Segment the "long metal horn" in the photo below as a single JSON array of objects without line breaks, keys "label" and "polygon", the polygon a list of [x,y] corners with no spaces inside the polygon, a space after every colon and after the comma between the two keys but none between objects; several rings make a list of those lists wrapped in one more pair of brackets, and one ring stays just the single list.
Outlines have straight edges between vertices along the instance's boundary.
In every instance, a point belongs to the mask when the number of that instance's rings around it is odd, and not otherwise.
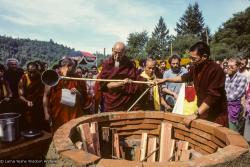
[{"label": "long metal horn", "polygon": [[58,84],[59,80],[61,79],[57,72],[53,70],[47,70],[43,72],[41,76],[42,83],[45,85],[52,87]]}]

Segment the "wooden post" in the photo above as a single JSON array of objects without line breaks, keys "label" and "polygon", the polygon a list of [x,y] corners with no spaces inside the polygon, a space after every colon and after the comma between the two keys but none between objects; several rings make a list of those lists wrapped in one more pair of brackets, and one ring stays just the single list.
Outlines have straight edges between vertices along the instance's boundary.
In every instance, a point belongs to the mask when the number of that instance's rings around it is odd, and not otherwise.
[{"label": "wooden post", "polygon": [[[148,144],[147,155],[148,155],[154,151],[155,149],[156,151],[157,138],[155,137],[151,138],[151,136],[148,140]],[[156,153],[153,153],[147,160],[147,162],[155,162],[156,157]]]},{"label": "wooden post", "polygon": [[140,160],[141,162],[146,156],[147,142],[147,133],[143,132],[142,134],[141,145]]},{"label": "wooden post", "polygon": [[119,140],[119,135],[116,133],[114,133],[114,147],[115,157],[120,158],[121,157],[120,154]]},{"label": "wooden post", "polygon": [[188,145],[190,144],[186,141],[178,141],[177,144],[177,150],[175,156],[175,161],[176,161],[180,160],[182,155],[182,151],[187,150],[188,150]]},{"label": "wooden post", "polygon": [[97,156],[101,156],[100,151],[99,135],[98,127],[98,123],[96,122],[91,122],[91,125],[90,132],[92,135],[93,142],[96,153]]},{"label": "wooden post", "polygon": [[173,142],[171,142],[171,136],[172,128],[172,124],[165,121],[161,123],[161,127],[160,140],[160,149],[159,162],[166,162],[170,159],[170,155],[171,151],[169,151],[169,149],[174,146],[172,146]]},{"label": "wooden post", "polygon": [[92,136],[90,132],[90,130],[89,123],[85,123],[80,125],[79,124],[78,129],[80,132],[83,144],[83,148],[85,151],[89,151],[88,152],[96,155],[96,153],[93,142]]}]

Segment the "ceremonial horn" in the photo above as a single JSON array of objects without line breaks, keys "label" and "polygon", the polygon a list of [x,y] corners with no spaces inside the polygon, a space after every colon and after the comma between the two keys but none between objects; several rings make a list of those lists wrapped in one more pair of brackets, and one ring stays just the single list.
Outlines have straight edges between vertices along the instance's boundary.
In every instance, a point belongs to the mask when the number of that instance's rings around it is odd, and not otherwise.
[{"label": "ceremonial horn", "polygon": [[[52,87],[58,84],[59,80],[63,79],[64,80],[69,80],[86,81],[90,81],[107,82],[122,82],[125,80],[117,79],[100,79],[84,78],[76,78],[72,77],[60,76],[59,75],[56,71],[52,70],[47,70],[43,72],[41,76],[42,83],[45,85]],[[145,81],[131,81],[131,83],[144,84],[150,84],[153,82]]]},{"label": "ceremonial horn", "polygon": [[56,71],[52,70],[47,70],[43,72],[41,76],[41,80],[44,85],[50,86],[52,87],[58,84],[58,83],[61,78]]}]

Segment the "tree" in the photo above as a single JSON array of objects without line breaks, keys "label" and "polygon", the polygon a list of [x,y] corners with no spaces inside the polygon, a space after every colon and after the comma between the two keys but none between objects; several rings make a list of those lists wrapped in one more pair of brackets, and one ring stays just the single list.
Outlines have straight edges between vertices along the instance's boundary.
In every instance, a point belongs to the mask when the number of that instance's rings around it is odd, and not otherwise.
[{"label": "tree", "polygon": [[[150,46],[146,47],[150,50],[149,48],[154,48],[155,50],[150,54],[154,53],[154,56],[160,56],[161,58],[166,57],[167,53],[167,48],[169,44],[170,39],[169,32],[165,23],[163,17],[160,17],[159,21],[154,30],[154,32],[152,32],[151,43],[149,44],[153,46]],[[157,44],[157,48],[156,46]]]},{"label": "tree", "polygon": [[223,24],[215,34],[212,41],[213,45],[224,44],[224,46],[228,46],[228,48],[231,48],[239,52],[243,52],[249,59],[250,57],[250,7],[243,12],[239,12],[241,13],[234,14],[233,18],[230,19],[224,23]]},{"label": "tree", "polygon": [[206,29],[209,37],[210,35],[210,31],[208,27],[205,27],[204,19],[202,15],[202,13],[199,9],[199,6],[197,2],[193,5],[189,4],[189,5],[184,14],[179,20],[176,25],[176,29],[177,35],[193,34],[199,37],[201,40],[206,41]]},{"label": "tree", "polygon": [[153,38],[150,38],[146,46],[146,49],[145,49],[147,53],[149,56],[158,59],[156,58],[160,58],[159,52],[160,48],[159,42],[156,38],[152,37]]},{"label": "tree", "polygon": [[148,35],[146,31],[145,31],[138,33],[139,32],[131,33],[130,32],[127,42],[127,49],[128,47],[127,53],[128,57],[133,58],[145,58],[147,56],[145,52],[145,48],[146,44],[148,41]]},{"label": "tree", "polygon": [[180,55],[181,55],[185,54],[190,47],[195,43],[199,41],[199,38],[196,36],[192,34],[186,34],[184,35],[178,35],[174,40],[172,44],[173,50],[176,53]]}]

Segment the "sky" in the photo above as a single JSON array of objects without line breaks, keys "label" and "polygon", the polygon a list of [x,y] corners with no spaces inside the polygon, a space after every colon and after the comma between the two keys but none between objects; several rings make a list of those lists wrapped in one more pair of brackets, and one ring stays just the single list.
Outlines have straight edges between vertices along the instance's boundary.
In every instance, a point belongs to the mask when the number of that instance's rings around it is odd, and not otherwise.
[{"label": "sky", "polygon": [[162,0],[0,0],[0,35],[10,36],[16,38],[27,38],[48,41],[51,39],[56,42],[78,50],[87,51],[93,53],[97,51],[102,53],[104,48],[106,48],[106,53],[110,53],[113,44],[117,41],[127,42],[128,33],[139,32],[146,30],[150,36],[161,16],[162,16],[171,34],[176,35],[175,29],[176,24],[187,8],[189,4],[193,4],[197,1],[203,14],[205,24],[208,25],[212,33],[216,32],[219,26],[233,16],[233,14],[244,10],[250,6],[250,0]]}]

